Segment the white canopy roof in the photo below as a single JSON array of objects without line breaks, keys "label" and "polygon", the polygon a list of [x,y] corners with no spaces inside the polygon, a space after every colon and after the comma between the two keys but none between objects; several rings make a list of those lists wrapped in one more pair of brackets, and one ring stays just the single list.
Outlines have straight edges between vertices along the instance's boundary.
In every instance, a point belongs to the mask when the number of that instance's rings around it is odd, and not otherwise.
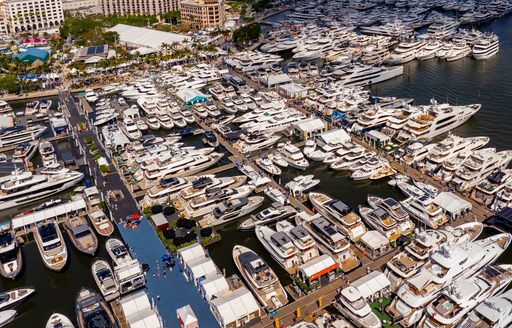
[{"label": "white canopy roof", "polygon": [[324,129],[325,125],[325,123],[319,118],[310,118],[305,120],[304,120],[294,123],[293,124],[294,129],[304,132],[308,132],[309,133],[317,131]]},{"label": "white canopy roof", "polygon": [[389,245],[389,240],[383,235],[379,232],[375,230],[369,230],[361,237],[361,241],[368,247],[372,249],[378,249],[387,245]]},{"label": "white canopy roof", "polygon": [[189,41],[190,37],[174,33],[160,31],[146,28],[133,26],[123,24],[119,24],[107,30],[117,32],[119,35],[119,41],[134,47],[160,48],[165,43],[170,45],[174,42],[182,43],[185,40]]},{"label": "white canopy roof", "polygon": [[325,254],[305,263],[298,267],[298,270],[303,272],[305,276],[310,277],[323,271],[324,270],[336,265],[336,263],[332,257],[326,254]]},{"label": "white canopy roof", "polygon": [[331,130],[327,132],[321,134],[317,136],[318,139],[323,142],[327,144],[331,144],[329,143],[335,144],[347,142],[351,140],[351,139],[347,132],[343,129],[338,129],[334,130]]},{"label": "white canopy roof", "polygon": [[368,298],[368,297],[377,293],[382,290],[387,289],[390,285],[390,281],[382,272],[378,271],[372,271],[372,272],[353,282],[351,285],[358,289],[361,294],[364,298]]},{"label": "white canopy roof", "polygon": [[158,328],[162,326],[158,316],[152,308],[148,297],[145,291],[141,290],[120,299],[120,304],[129,327],[132,328]]},{"label": "white canopy roof", "polygon": [[202,245],[198,243],[191,245],[178,250],[177,255],[181,258],[182,262],[186,265],[188,262],[200,257],[204,258],[206,255],[205,251]]},{"label": "white canopy roof", "polygon": [[57,216],[61,216],[71,212],[85,210],[86,206],[85,200],[79,199],[67,203],[32,213],[14,218],[12,220],[12,225],[13,229],[18,229],[27,226],[33,225],[46,220],[56,218]]},{"label": "white canopy roof", "polygon": [[442,192],[434,198],[433,203],[452,214],[456,214],[460,213],[465,210],[470,210],[472,207],[471,203],[465,200],[450,192]]},{"label": "white canopy roof", "polygon": [[216,274],[206,276],[206,279],[201,282],[201,288],[205,295],[207,300],[210,300],[214,296],[218,297],[229,291],[229,286],[224,276],[218,273],[214,273]]},{"label": "white canopy roof", "polygon": [[211,306],[215,308],[225,326],[239,319],[243,318],[254,312],[259,311],[259,307],[254,297],[248,289],[244,287],[241,287],[225,297],[217,298],[211,301]]},{"label": "white canopy roof", "polygon": [[190,271],[192,274],[194,279],[196,279],[202,277],[209,275],[207,274],[217,273],[217,269],[214,262],[209,258],[199,258],[189,262],[187,266],[188,266]]},{"label": "white canopy roof", "polygon": [[180,318],[184,325],[187,326],[193,323],[198,321],[198,320],[190,305],[187,304],[187,305],[183,307],[176,310],[178,318]]}]

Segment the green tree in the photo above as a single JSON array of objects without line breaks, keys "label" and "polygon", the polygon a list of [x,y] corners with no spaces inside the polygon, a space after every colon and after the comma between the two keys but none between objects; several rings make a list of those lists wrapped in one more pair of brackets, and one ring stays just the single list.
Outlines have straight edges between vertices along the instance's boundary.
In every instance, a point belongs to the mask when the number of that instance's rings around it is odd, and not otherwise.
[{"label": "green tree", "polygon": [[5,74],[7,75],[0,75],[0,90],[2,91],[6,91],[10,93],[13,93],[19,90],[20,86],[20,84],[16,76],[9,74]]},{"label": "green tree", "polygon": [[257,41],[261,33],[261,27],[259,23],[252,23],[245,26],[240,27],[239,29],[235,30],[233,34],[233,38],[234,42],[240,45],[243,45],[250,41]]}]

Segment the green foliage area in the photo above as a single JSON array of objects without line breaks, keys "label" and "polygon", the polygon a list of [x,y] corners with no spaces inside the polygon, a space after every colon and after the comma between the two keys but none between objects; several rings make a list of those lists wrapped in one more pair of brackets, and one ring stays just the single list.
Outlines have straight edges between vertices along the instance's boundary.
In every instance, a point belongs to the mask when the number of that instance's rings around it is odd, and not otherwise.
[{"label": "green foliage area", "polygon": [[267,8],[273,7],[272,6],[272,1],[270,0],[261,0],[254,2],[252,5],[252,9],[256,12],[260,12]]},{"label": "green foliage area", "polygon": [[181,19],[181,15],[180,11],[170,11],[172,12],[168,12],[161,15],[161,19],[162,19],[166,22],[172,24],[177,24],[179,23]]},{"label": "green foliage area", "polygon": [[7,74],[5,75],[0,75],[0,91],[6,91],[10,93],[16,92],[20,87],[20,84],[15,75]]},{"label": "green foliage area", "polygon": [[251,23],[251,24],[244,26],[243,26],[236,30],[233,34],[233,38],[234,42],[240,45],[246,44],[247,42],[259,40],[258,39],[261,33],[261,27],[259,23]]},{"label": "green foliage area", "polygon": [[89,145],[93,143],[93,137],[91,136],[86,136],[84,139],[87,144]]},{"label": "green foliage area", "polygon": [[109,173],[109,167],[107,165],[103,164],[104,165],[100,165],[100,170],[103,174],[108,173]]}]

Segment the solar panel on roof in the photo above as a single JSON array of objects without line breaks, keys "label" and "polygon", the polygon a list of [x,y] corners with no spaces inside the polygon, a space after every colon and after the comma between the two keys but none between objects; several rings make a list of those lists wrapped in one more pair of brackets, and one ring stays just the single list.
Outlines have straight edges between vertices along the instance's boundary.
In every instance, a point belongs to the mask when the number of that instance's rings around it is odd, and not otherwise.
[{"label": "solar panel on roof", "polygon": [[103,53],[104,49],[104,45],[100,45],[102,46],[97,46],[96,49],[95,53],[97,54],[99,53]]},{"label": "solar panel on roof", "polygon": [[94,54],[95,52],[95,48],[93,47],[89,47],[87,50],[87,54],[88,56]]}]

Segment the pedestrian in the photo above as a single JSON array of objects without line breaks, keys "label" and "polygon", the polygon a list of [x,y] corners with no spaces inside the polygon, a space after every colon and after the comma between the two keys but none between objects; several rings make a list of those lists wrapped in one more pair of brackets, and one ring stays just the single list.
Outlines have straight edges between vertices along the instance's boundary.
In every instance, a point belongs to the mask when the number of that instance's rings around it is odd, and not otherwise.
[{"label": "pedestrian", "polygon": [[160,295],[157,295],[157,301],[160,301]]}]

